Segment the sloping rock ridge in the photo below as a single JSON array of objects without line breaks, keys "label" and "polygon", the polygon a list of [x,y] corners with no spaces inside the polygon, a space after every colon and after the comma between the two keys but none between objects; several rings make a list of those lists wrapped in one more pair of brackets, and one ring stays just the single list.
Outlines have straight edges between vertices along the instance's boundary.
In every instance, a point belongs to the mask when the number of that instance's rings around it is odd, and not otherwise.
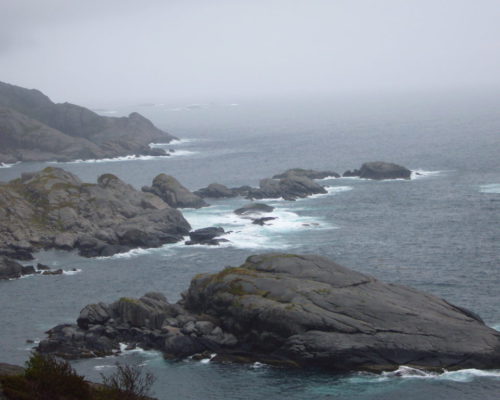
[{"label": "sloping rock ridge", "polygon": [[141,191],[153,193],[158,196],[173,208],[200,208],[208,205],[202,198],[195,194],[194,194],[181,184],[172,176],[162,173],[154,178],[151,187],[147,186],[143,187]]},{"label": "sloping rock ridge", "polygon": [[40,343],[38,350],[72,358],[111,354],[117,351],[120,341],[160,350],[168,357],[183,357],[208,352],[219,354],[214,360],[260,361],[274,364],[307,367],[319,367],[334,371],[367,370],[373,371],[392,370],[404,365],[427,369],[500,368],[500,333],[488,327],[474,313],[434,296],[400,285],[383,283],[370,276],[353,271],[324,258],[310,255],[264,254],[249,257],[241,267],[229,267],[216,274],[201,274],[193,279],[188,290],[177,304],[171,304],[160,294],[149,294],[140,299],[122,299],[108,306],[102,303],[87,306],[82,310],[77,325],[60,325],[49,331],[49,337]]},{"label": "sloping rock ridge", "polygon": [[19,259],[29,259],[32,252],[41,249],[54,248],[70,250],[77,248],[82,256],[107,256],[139,247],[157,247],[163,244],[180,241],[190,231],[190,226],[179,211],[171,207],[155,195],[138,191],[112,174],[101,175],[96,184],[82,183],[78,177],[60,168],[48,167],[38,173],[25,173],[18,179],[0,185],[0,254]]},{"label": "sloping rock ridge", "polygon": [[51,160],[64,161],[79,159],[94,159],[132,155],[157,155],[166,154],[162,149],[150,149],[149,144],[153,142],[167,143],[176,138],[154,126],[149,120],[137,113],[132,113],[127,117],[109,117],[101,116],[86,108],[68,103],[56,104],[38,90],[31,90],[0,82],[0,163],[10,163],[18,161],[47,161]]}]

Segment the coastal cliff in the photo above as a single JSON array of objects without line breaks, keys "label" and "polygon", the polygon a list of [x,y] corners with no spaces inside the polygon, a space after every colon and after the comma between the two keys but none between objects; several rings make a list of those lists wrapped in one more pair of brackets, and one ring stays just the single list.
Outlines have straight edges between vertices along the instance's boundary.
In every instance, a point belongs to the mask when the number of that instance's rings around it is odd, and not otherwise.
[{"label": "coastal cliff", "polygon": [[19,161],[65,161],[79,159],[95,159],[134,155],[166,155],[162,149],[150,149],[149,144],[153,142],[167,143],[176,138],[154,126],[152,122],[135,112],[126,117],[104,117],[84,107],[68,103],[56,104],[40,91],[26,89],[21,87],[0,82],[0,163],[11,163]]}]

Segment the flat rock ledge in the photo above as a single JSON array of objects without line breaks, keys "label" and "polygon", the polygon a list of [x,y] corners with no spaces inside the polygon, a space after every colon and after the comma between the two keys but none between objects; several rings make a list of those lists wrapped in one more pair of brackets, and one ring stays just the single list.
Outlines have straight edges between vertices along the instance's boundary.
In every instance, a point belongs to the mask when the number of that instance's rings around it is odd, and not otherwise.
[{"label": "flat rock ledge", "polygon": [[240,267],[228,267],[216,274],[201,274],[194,277],[189,288],[177,304],[170,304],[162,294],[150,293],[139,299],[122,298],[109,306],[103,303],[87,305],[81,312],[76,324],[59,325],[49,331],[48,337],[39,344],[38,351],[68,358],[103,356],[119,351],[120,342],[162,351],[167,358],[202,357],[212,353],[218,354],[213,360],[253,362],[257,361],[278,365],[301,367],[319,367],[335,372],[358,370],[379,371],[396,369],[401,365],[434,370],[472,368],[500,368],[500,333],[488,327],[474,313],[434,296],[400,285],[384,283],[370,276],[353,271],[317,255],[265,254],[249,257]]}]

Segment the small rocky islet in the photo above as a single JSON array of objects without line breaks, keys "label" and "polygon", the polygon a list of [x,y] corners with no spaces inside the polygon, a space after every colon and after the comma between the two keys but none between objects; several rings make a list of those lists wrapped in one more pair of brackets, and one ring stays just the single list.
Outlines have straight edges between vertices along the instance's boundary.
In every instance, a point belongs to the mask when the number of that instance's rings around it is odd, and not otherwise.
[{"label": "small rocky islet", "polygon": [[160,351],[168,358],[210,358],[214,361],[258,362],[291,367],[317,367],[336,372],[361,370],[377,372],[396,369],[401,365],[433,370],[472,368],[500,368],[500,333],[486,326],[480,318],[472,312],[429,294],[401,285],[384,283],[371,276],[351,270],[319,256],[275,253],[251,256],[240,267],[228,267],[217,273],[196,275],[178,303],[170,304],[162,293],[149,293],[138,299],[122,298],[111,304],[90,304],[82,309],[76,323],[59,325],[48,331],[48,338],[40,342],[37,351],[71,359],[117,354],[121,343]]}]

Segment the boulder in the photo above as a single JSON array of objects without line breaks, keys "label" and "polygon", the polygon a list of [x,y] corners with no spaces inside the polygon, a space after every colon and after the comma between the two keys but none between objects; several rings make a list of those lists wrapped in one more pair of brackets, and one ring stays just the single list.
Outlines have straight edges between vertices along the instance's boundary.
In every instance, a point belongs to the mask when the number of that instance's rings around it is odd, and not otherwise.
[{"label": "boulder", "polygon": [[297,168],[293,168],[288,170],[283,173],[275,175],[271,178],[276,179],[280,179],[290,177],[291,175],[300,176],[306,177],[310,179],[323,179],[329,177],[339,178],[341,176],[337,172],[331,171],[318,171],[314,170]]},{"label": "boulder", "polygon": [[190,191],[178,182],[174,177],[164,174],[160,174],[154,178],[154,179],[151,187],[144,187],[141,189],[145,192],[149,192],[153,193],[159,197],[172,207],[177,208],[200,208],[208,205],[203,200],[203,199]]},{"label": "boulder", "polygon": [[0,280],[5,279],[12,279],[21,277],[23,273],[23,266],[15,261],[7,257],[0,256]]},{"label": "boulder", "polygon": [[208,228],[203,228],[193,231],[189,233],[190,241],[186,241],[186,245],[202,244],[207,245],[217,245],[221,242],[227,242],[227,239],[214,239],[217,237],[225,234],[226,233],[223,228],[219,227],[206,227]]},{"label": "boulder", "polygon": [[273,211],[274,207],[261,203],[249,203],[235,210],[234,211],[235,214],[240,215],[258,214],[263,213],[268,213]]},{"label": "boulder", "polygon": [[82,309],[79,316],[77,320],[77,324],[80,328],[84,329],[88,329],[90,325],[101,325],[110,319],[110,314],[107,304],[100,302],[102,303],[88,305]]},{"label": "boulder", "polygon": [[236,197],[238,194],[231,189],[224,185],[217,183],[211,183],[205,188],[200,189],[194,192],[194,194],[200,197],[205,198],[216,198],[214,199],[223,198],[229,198]]}]

